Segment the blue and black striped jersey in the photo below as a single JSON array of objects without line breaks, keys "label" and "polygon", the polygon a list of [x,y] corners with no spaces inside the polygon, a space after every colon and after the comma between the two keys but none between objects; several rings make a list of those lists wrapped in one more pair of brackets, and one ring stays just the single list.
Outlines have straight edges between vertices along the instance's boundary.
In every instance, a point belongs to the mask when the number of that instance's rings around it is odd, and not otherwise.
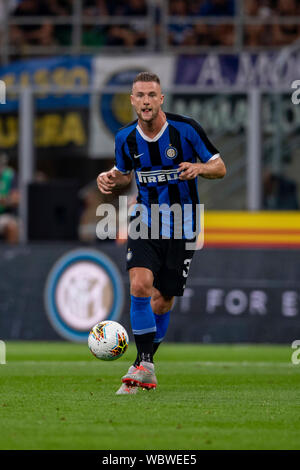
[{"label": "blue and black striped jersey", "polygon": [[[184,162],[196,163],[197,158],[204,163],[219,157],[219,152],[208,139],[203,129],[195,120],[181,115],[166,113],[166,122],[159,133],[152,139],[145,135],[136,120],[117,132],[115,140],[115,166],[120,172],[126,174],[134,170],[138,192],[137,202],[149,208],[146,223],[151,227],[151,205],[156,204],[170,207],[174,204],[180,204],[183,210],[185,205],[192,207],[192,219],[183,218],[184,223],[183,238],[189,238],[195,228],[195,207],[199,202],[197,186],[197,179],[183,181],[179,179],[179,163]],[[161,230],[161,235],[166,236],[173,236],[172,216],[169,225],[163,224],[164,226]]]}]

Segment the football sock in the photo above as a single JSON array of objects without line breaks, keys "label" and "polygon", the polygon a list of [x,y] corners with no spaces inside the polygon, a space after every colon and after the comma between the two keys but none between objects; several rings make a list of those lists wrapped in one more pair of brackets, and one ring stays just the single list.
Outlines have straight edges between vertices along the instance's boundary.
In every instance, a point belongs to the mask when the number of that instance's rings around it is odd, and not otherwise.
[{"label": "football sock", "polygon": [[162,342],[154,342],[153,345],[153,356],[154,356],[158,348],[161,343]]},{"label": "football sock", "polygon": [[149,333],[156,333],[156,323],[154,314],[151,307],[151,297],[136,297],[131,294],[131,302],[130,315],[132,331],[134,335],[141,335]]},{"label": "football sock", "polygon": [[[155,319],[156,323],[156,331],[153,342],[152,359],[154,355],[165,336],[167,331],[170,319],[170,311],[169,311],[164,314],[158,315],[159,314],[154,314]],[[134,363],[135,366],[138,366],[142,360],[138,352],[136,359]]]},{"label": "football sock", "polygon": [[133,365],[138,365],[140,361],[153,362],[153,342],[156,332],[156,323],[154,314],[151,307],[151,297],[136,297],[131,294],[131,305],[130,314],[132,331],[135,339],[137,350],[137,359]]},{"label": "football sock", "polygon": [[168,327],[170,319],[170,311],[166,312],[166,313],[158,315],[159,314],[154,314],[156,323],[156,334],[154,340],[155,343],[160,343],[164,338],[166,334]]},{"label": "football sock", "polygon": [[155,336],[155,332],[151,332],[153,333],[148,333],[141,335],[134,335],[136,345],[137,349],[137,358],[134,364],[135,365],[139,365],[141,361],[149,362],[153,362],[153,341]]}]

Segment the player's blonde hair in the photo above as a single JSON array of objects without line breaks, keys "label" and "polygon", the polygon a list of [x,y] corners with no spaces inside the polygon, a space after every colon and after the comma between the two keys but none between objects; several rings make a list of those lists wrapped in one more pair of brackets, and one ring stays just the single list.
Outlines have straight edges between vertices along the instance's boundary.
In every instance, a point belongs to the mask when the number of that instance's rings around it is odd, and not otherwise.
[{"label": "player's blonde hair", "polygon": [[139,72],[141,73],[137,74],[133,81],[133,84],[137,82],[155,82],[159,84],[160,86],[160,80],[158,76],[154,73],[153,73],[145,71],[143,72]]}]

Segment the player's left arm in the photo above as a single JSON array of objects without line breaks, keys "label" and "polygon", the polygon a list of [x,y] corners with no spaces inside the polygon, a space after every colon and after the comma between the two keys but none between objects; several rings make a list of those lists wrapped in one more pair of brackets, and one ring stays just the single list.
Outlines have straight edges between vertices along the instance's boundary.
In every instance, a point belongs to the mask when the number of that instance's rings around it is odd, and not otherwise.
[{"label": "player's left arm", "polygon": [[224,162],[220,156],[219,157],[212,159],[205,163],[199,163],[183,162],[179,164],[180,173],[178,178],[181,180],[187,180],[194,179],[199,176],[209,179],[214,179],[223,178],[226,174],[226,167]]}]

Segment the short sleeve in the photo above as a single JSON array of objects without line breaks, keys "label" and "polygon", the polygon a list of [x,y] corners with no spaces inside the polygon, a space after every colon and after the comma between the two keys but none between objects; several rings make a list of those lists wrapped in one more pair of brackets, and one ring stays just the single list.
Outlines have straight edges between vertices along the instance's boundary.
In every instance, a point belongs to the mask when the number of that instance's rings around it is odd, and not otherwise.
[{"label": "short sleeve", "polygon": [[132,161],[132,160],[126,150],[127,144],[126,146],[126,142],[117,135],[115,139],[115,168],[119,171],[124,174],[127,174],[131,172],[133,168]]},{"label": "short sleeve", "polygon": [[202,127],[195,120],[191,120],[190,124],[192,128],[191,134],[191,140],[194,150],[201,162],[205,163],[209,161],[209,160],[213,160],[221,156],[215,146],[211,143]]}]

